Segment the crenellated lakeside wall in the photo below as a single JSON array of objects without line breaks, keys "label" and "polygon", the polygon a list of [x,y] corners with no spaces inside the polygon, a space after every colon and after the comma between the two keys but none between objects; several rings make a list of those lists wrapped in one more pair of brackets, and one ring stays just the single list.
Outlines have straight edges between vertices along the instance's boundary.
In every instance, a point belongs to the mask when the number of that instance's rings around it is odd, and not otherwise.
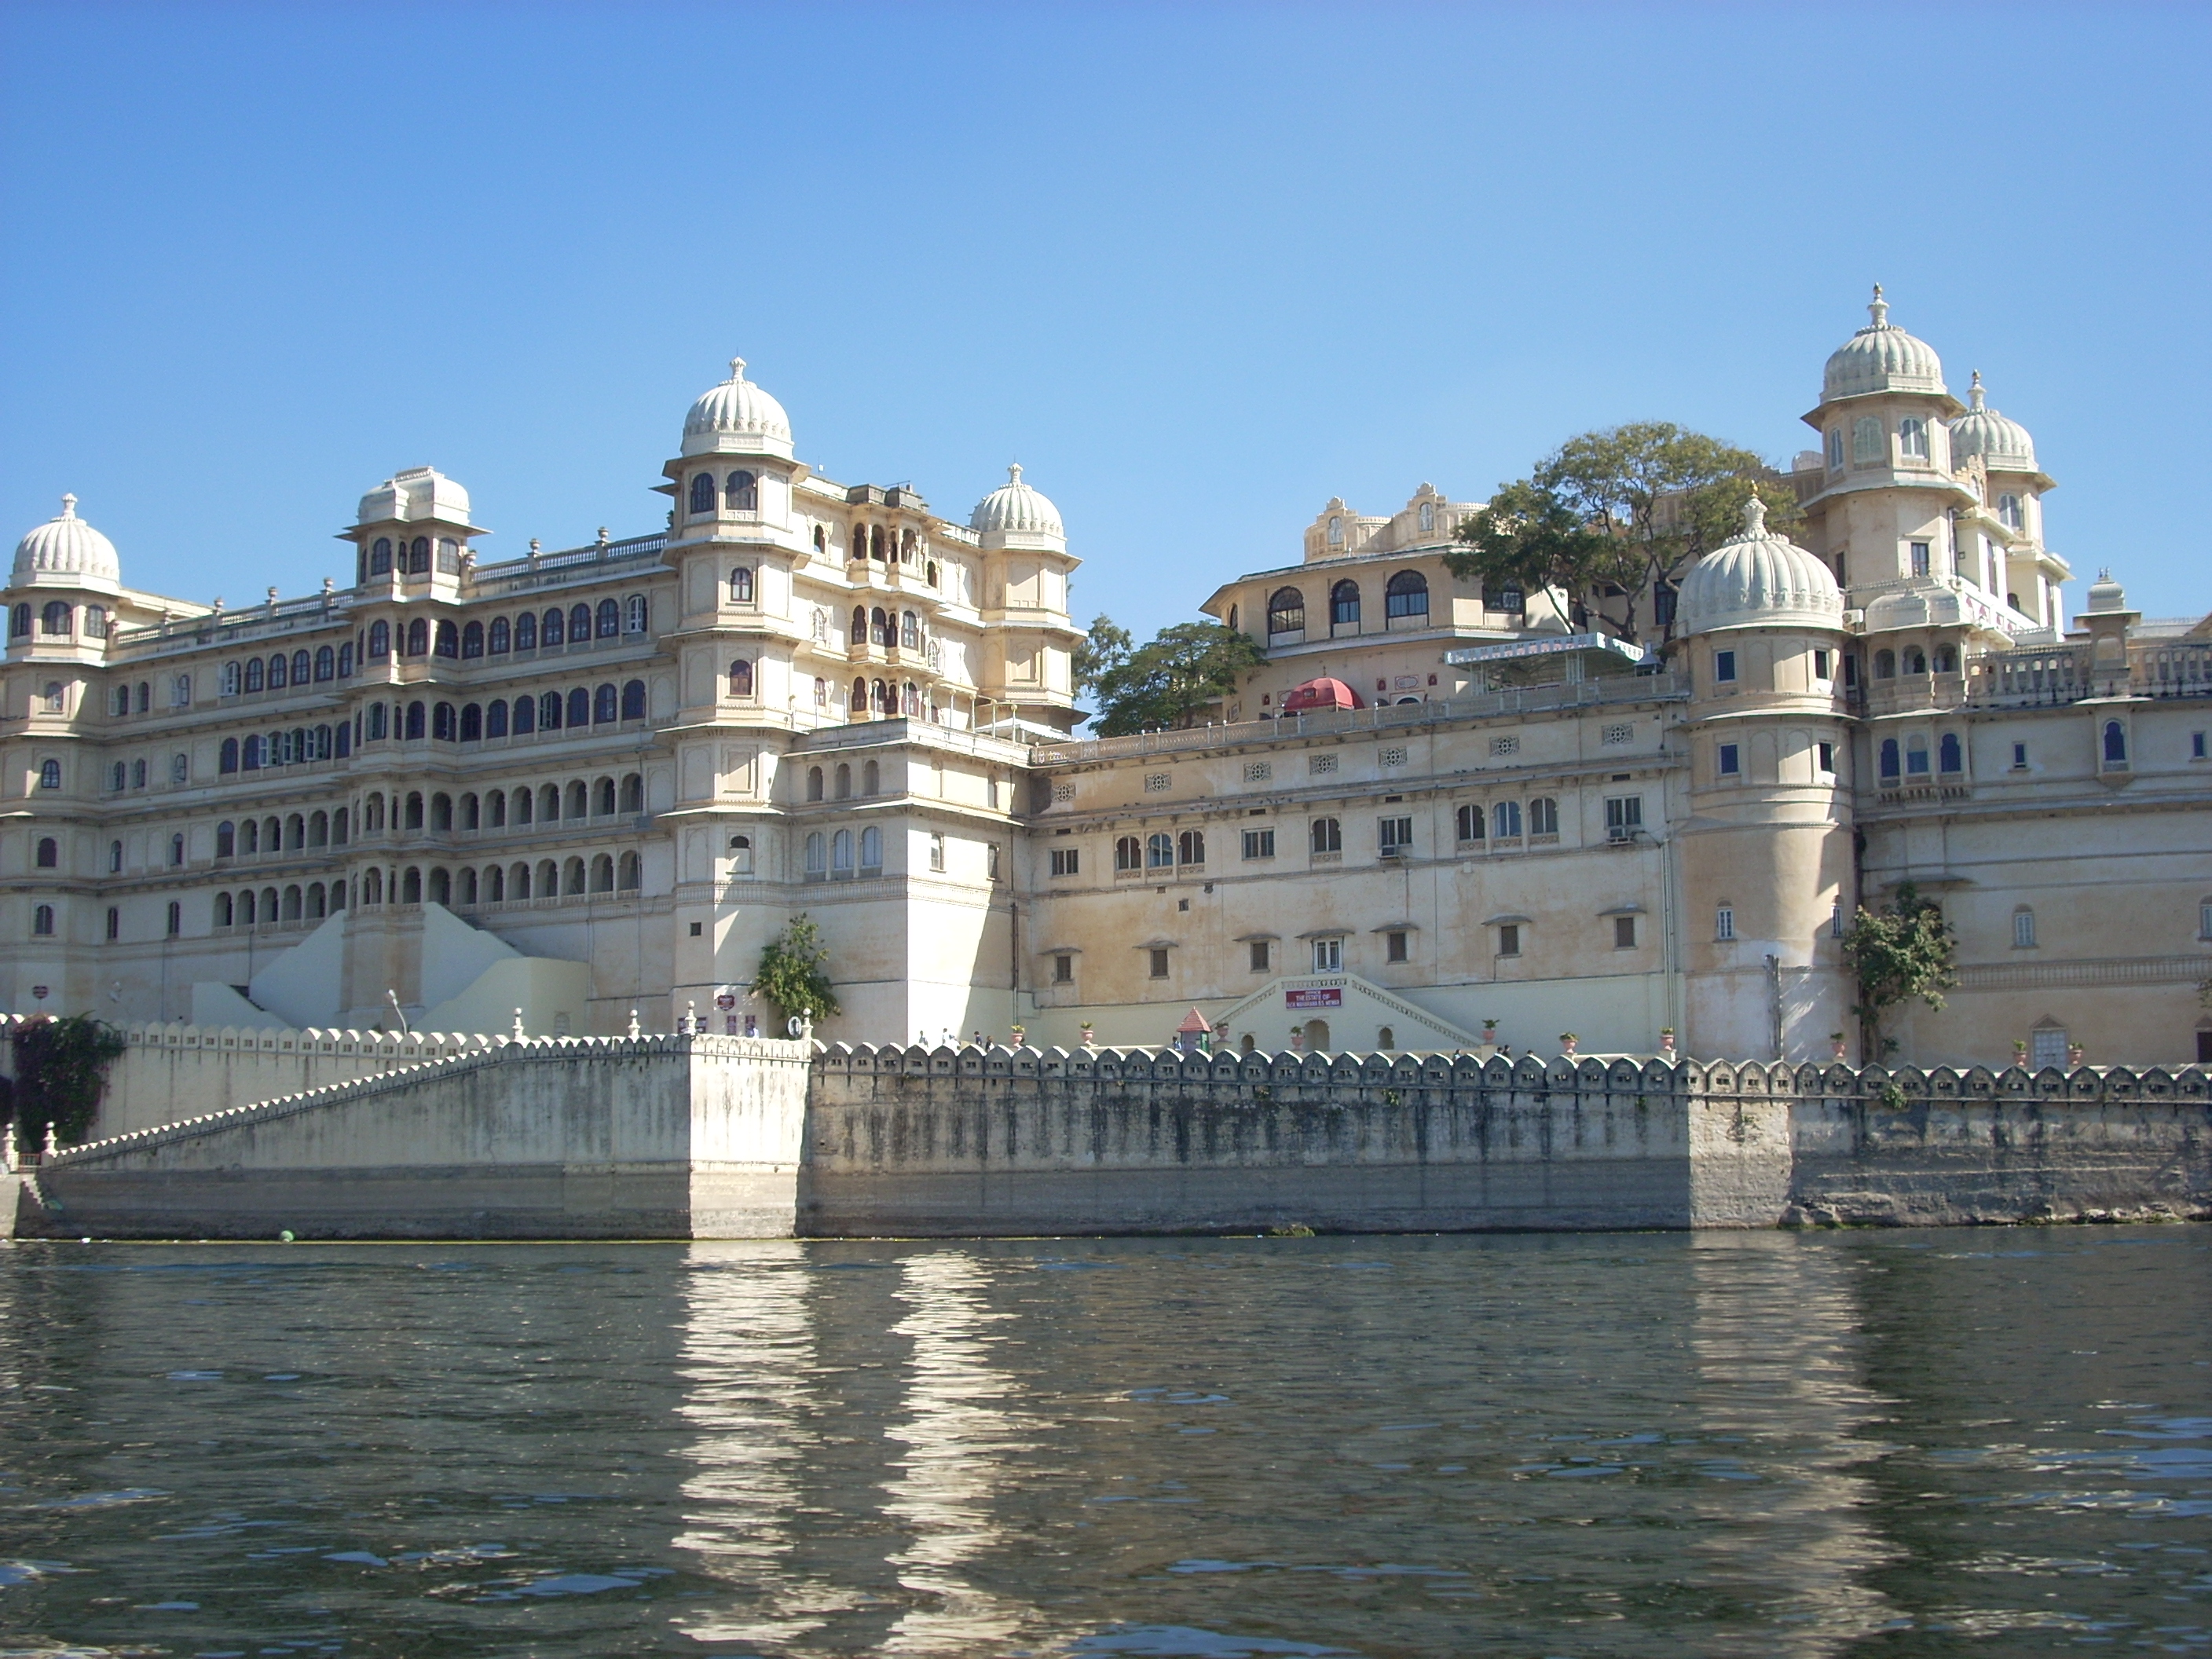
[{"label": "crenellated lakeside wall", "polygon": [[1629,1058],[1490,1059],[1443,1054],[1206,1055],[1162,1050],[830,1047],[711,1036],[471,1041],[400,1068],[74,1147],[23,1173],[15,1221],[21,1234],[118,1237],[694,1237],[785,1236],[973,1237],[1098,1233],[1660,1229],[2204,1218],[2212,1214],[2212,1079],[2204,1070],[1919,1071]]}]

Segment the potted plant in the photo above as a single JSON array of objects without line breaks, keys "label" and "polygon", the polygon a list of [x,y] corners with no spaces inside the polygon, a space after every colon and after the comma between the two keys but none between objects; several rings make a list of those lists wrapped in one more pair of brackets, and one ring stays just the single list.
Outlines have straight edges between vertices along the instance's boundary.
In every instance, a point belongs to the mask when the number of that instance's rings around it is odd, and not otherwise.
[{"label": "potted plant", "polygon": [[1676,1034],[1674,1027],[1662,1027],[1659,1034],[1662,1057],[1673,1058],[1676,1051]]},{"label": "potted plant", "polygon": [[1567,1056],[1573,1056],[1577,1053],[1579,1040],[1578,1034],[1571,1031],[1560,1033],[1559,1039],[1562,1054]]},{"label": "potted plant", "polygon": [[2022,1067],[2026,1066],[2028,1045],[2026,1040],[2015,1038],[2011,1042],[2014,1066]]},{"label": "potted plant", "polygon": [[1838,1030],[1828,1034],[1832,1048],[1832,1060],[1840,1062],[1846,1059],[1847,1042],[1844,1031]]},{"label": "potted plant", "polygon": [[1080,1042],[1082,1047],[1088,1048],[1095,1046],[1095,1029],[1092,1022],[1085,1020],[1080,1023]]},{"label": "potted plant", "polygon": [[1013,1048],[1018,1048],[1024,1046],[1026,1034],[1025,1026],[1019,1023],[1014,1023],[1010,1028],[1011,1041],[1009,1046]]},{"label": "potted plant", "polygon": [[2085,1064],[2085,1048],[2081,1043],[2069,1042],[2067,1049],[2067,1063],[2071,1067],[2079,1067]]}]

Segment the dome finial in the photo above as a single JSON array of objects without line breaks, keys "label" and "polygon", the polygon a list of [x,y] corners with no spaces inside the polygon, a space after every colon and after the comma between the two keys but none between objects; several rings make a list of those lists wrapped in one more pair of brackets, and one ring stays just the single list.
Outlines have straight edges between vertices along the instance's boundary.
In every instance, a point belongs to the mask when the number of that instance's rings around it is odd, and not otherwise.
[{"label": "dome finial", "polygon": [[1882,287],[1878,282],[1873,287],[1873,297],[1869,307],[1873,326],[1879,328],[1887,326],[1888,307],[1884,298]]},{"label": "dome finial", "polygon": [[61,516],[64,520],[74,520],[76,516],[76,508],[78,499],[73,493],[65,493],[62,498],[63,511]]},{"label": "dome finial", "polygon": [[1744,535],[1747,539],[1761,538],[1766,535],[1765,515],[1766,512],[1762,499],[1754,492],[1746,504],[1744,517]]},{"label": "dome finial", "polygon": [[1019,483],[1023,471],[1019,463],[1009,464],[1009,481],[1012,483]]},{"label": "dome finial", "polygon": [[1972,372],[1972,379],[1970,394],[1972,408],[1976,410],[1984,410],[1985,404],[1985,393],[1981,375],[1978,369]]},{"label": "dome finial", "polygon": [[741,356],[733,356],[730,361],[731,380],[732,383],[742,381],[744,378],[744,371],[747,362]]}]

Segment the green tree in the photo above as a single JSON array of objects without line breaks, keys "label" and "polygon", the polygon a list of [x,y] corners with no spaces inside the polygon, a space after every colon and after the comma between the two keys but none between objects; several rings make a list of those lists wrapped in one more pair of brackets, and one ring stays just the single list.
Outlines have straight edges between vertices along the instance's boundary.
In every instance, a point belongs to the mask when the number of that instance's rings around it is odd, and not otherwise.
[{"label": "green tree", "polygon": [[1934,1010],[1944,1007],[1942,992],[1958,985],[1954,939],[1936,902],[1921,896],[1912,884],[1901,884],[1891,906],[1878,914],[1861,908],[1842,941],[1843,952],[1854,972],[1861,1000],[1852,1011],[1863,1023],[1869,1039],[1865,1048],[1871,1058],[1882,1061],[1897,1050],[1898,1043],[1882,1033],[1881,1022],[1888,1010],[1917,998]]},{"label": "green tree", "polygon": [[787,1018],[796,1016],[815,1018],[842,1012],[825,969],[827,953],[821,943],[818,928],[803,911],[790,920],[783,932],[763,946],[753,984],[754,990],[776,1006]]},{"label": "green tree", "polygon": [[1094,696],[1103,675],[1127,660],[1133,647],[1131,635],[1103,612],[1093,619],[1083,640],[1077,644],[1072,654],[1072,687],[1078,696]]},{"label": "green tree", "polygon": [[121,1033],[88,1014],[60,1018],[34,1017],[18,1027],[12,1039],[15,1074],[10,1105],[20,1145],[28,1149],[42,1146],[50,1123],[63,1144],[75,1144],[89,1130],[105,1091],[107,1071],[129,1046]]},{"label": "green tree", "polygon": [[1575,435],[1539,464],[1528,478],[1502,484],[1485,509],[1459,528],[1460,547],[1445,556],[1453,574],[1530,591],[1557,586],[1579,605],[1598,599],[1598,617],[1624,639],[1641,642],[1650,627],[1639,613],[1644,596],[1662,581],[1672,584],[1699,557],[1740,532],[1745,505],[1754,493],[1766,504],[1770,526],[1784,532],[1801,518],[1793,491],[1753,453],[1666,422],[1641,422]]},{"label": "green tree", "polygon": [[1243,672],[1264,661],[1264,653],[1249,635],[1215,622],[1175,623],[1099,676],[1097,688],[1103,711],[1096,729],[1097,735],[1112,736],[1188,726],[1207,707],[1234,691]]}]

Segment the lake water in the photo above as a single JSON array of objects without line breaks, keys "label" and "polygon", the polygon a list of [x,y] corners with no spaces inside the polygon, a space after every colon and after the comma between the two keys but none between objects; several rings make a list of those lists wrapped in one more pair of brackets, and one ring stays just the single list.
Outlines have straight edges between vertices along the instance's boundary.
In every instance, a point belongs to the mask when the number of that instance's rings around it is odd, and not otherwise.
[{"label": "lake water", "polygon": [[2177,1227],[1871,1233],[599,1246],[84,1246],[21,1243],[1,1249],[0,1655],[692,1656],[1365,1656],[2028,1655],[2082,1649],[2212,1653],[2212,1356],[2206,1231]]}]

